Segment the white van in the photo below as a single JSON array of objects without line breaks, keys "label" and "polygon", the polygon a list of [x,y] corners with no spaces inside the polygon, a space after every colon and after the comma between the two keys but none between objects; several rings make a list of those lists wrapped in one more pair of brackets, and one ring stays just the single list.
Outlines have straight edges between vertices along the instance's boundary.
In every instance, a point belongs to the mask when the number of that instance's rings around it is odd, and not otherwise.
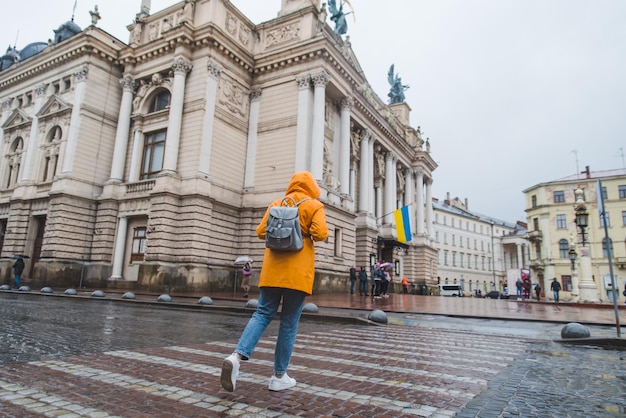
[{"label": "white van", "polygon": [[440,291],[440,296],[446,296],[461,297],[463,293],[463,292],[460,285],[456,284],[441,284],[439,285]]}]

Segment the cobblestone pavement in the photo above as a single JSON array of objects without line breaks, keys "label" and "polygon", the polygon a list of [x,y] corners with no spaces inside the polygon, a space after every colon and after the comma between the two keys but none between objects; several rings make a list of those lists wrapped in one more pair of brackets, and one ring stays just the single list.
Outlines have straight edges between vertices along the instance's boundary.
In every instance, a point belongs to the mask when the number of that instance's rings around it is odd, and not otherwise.
[{"label": "cobblestone pavement", "polygon": [[217,416],[266,417],[379,417],[402,416],[441,417],[601,417],[626,416],[626,351],[560,344],[546,338],[540,324],[529,323],[527,331],[519,332],[504,322],[453,318],[448,328],[446,318],[411,315],[406,322],[394,316],[390,325],[383,326],[303,319],[288,373],[299,381],[296,388],[282,392],[269,392],[267,386],[273,363],[273,347],[277,330],[276,321],[267,329],[252,359],[243,363],[235,393],[222,391],[219,382],[221,360],[233,349],[250,313],[239,314],[163,308],[100,300],[86,300],[0,293],[0,417],[201,417]]}]

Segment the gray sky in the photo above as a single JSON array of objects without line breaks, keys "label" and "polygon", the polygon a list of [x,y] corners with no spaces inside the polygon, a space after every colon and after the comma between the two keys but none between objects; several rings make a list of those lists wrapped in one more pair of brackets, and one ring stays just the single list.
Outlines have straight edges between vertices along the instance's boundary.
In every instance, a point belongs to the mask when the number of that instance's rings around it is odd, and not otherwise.
[{"label": "gray sky", "polygon": [[[408,88],[405,99],[412,109],[411,126],[420,128],[431,143],[431,154],[440,167],[434,172],[433,196],[443,200],[447,194],[469,200],[469,209],[508,221],[525,220],[523,190],[536,184],[572,175],[589,165],[592,171],[624,168],[626,148],[626,0],[399,0],[374,1],[350,0],[355,13],[347,18],[350,41],[368,80],[377,94],[386,102],[389,89],[386,73],[392,63]],[[10,12],[0,14],[0,38],[6,46],[16,43],[18,50],[31,42],[52,39],[54,29],[71,18],[74,0],[23,0],[12,3]],[[102,19],[97,25],[123,41],[128,42],[127,24],[131,24],[142,0],[78,0],[74,21],[83,29],[90,24],[89,12],[97,3]],[[282,0],[231,0],[234,4],[256,24],[276,17]],[[152,13],[177,2],[173,0],[152,0]]]}]

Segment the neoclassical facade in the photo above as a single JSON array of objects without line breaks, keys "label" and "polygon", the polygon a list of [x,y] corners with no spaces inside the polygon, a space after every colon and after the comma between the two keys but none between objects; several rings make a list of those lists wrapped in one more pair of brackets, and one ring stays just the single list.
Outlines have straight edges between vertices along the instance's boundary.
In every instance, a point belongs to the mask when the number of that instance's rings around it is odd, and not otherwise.
[{"label": "neoclassical facade", "polygon": [[[231,290],[239,268],[233,262],[240,255],[252,256],[255,268],[262,266],[263,244],[254,233],[268,202],[280,196],[294,171],[310,170],[321,186],[330,232],[329,242],[317,244],[315,292],[344,291],[350,265],[368,266],[377,258],[396,262],[396,274],[408,276],[416,287],[437,284],[437,252],[434,242],[432,196],[433,172],[437,167],[419,130],[409,126],[410,107],[405,103],[385,104],[371,89],[347,40],[334,35],[319,0],[284,0],[277,18],[256,26],[228,0],[186,0],[151,14],[149,0],[143,0],[129,32],[128,45],[93,25],[50,44],[25,59],[14,58],[15,50],[3,57],[0,78],[1,125],[0,212],[2,275],[8,282],[12,254],[28,254],[25,279],[35,285],[64,286],[90,285],[161,291]],[[396,241],[393,210],[410,205],[413,240],[407,244]]]},{"label": "neoclassical facade", "polygon": [[438,284],[459,284],[467,294],[473,294],[477,290],[484,292],[495,290],[505,290],[508,286],[508,278],[511,272],[530,267],[530,251],[527,235],[527,225],[521,222],[512,223],[472,211],[468,207],[467,199],[463,203],[457,198],[451,199],[449,193],[444,201],[433,201],[434,213],[434,233],[435,245],[438,250]]},{"label": "neoclassical facade", "polygon": [[[577,302],[603,302],[612,301],[611,272],[615,278],[618,299],[623,302],[626,282],[623,275],[626,268],[626,168],[591,172],[588,166],[583,173],[537,184],[524,190],[529,224],[528,234],[531,245],[530,267],[533,275],[542,282],[547,297],[551,299],[550,285],[555,277],[562,287],[562,299]],[[576,224],[576,209],[581,201],[588,213],[588,225],[585,229],[584,240],[581,229]],[[604,218],[599,212],[604,203]]]}]

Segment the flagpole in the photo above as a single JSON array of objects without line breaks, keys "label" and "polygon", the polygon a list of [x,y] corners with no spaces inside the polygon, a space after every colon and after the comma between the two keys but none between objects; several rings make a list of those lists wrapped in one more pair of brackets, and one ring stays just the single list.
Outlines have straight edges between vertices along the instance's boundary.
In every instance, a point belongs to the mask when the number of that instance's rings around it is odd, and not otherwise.
[{"label": "flagpole", "polygon": [[[375,219],[378,220],[383,218],[394,213],[397,209],[398,210],[402,208],[397,208],[390,212],[382,215],[379,217]],[[412,206],[413,204],[414,203],[410,203],[408,204],[403,206],[403,207],[408,206]]]}]

